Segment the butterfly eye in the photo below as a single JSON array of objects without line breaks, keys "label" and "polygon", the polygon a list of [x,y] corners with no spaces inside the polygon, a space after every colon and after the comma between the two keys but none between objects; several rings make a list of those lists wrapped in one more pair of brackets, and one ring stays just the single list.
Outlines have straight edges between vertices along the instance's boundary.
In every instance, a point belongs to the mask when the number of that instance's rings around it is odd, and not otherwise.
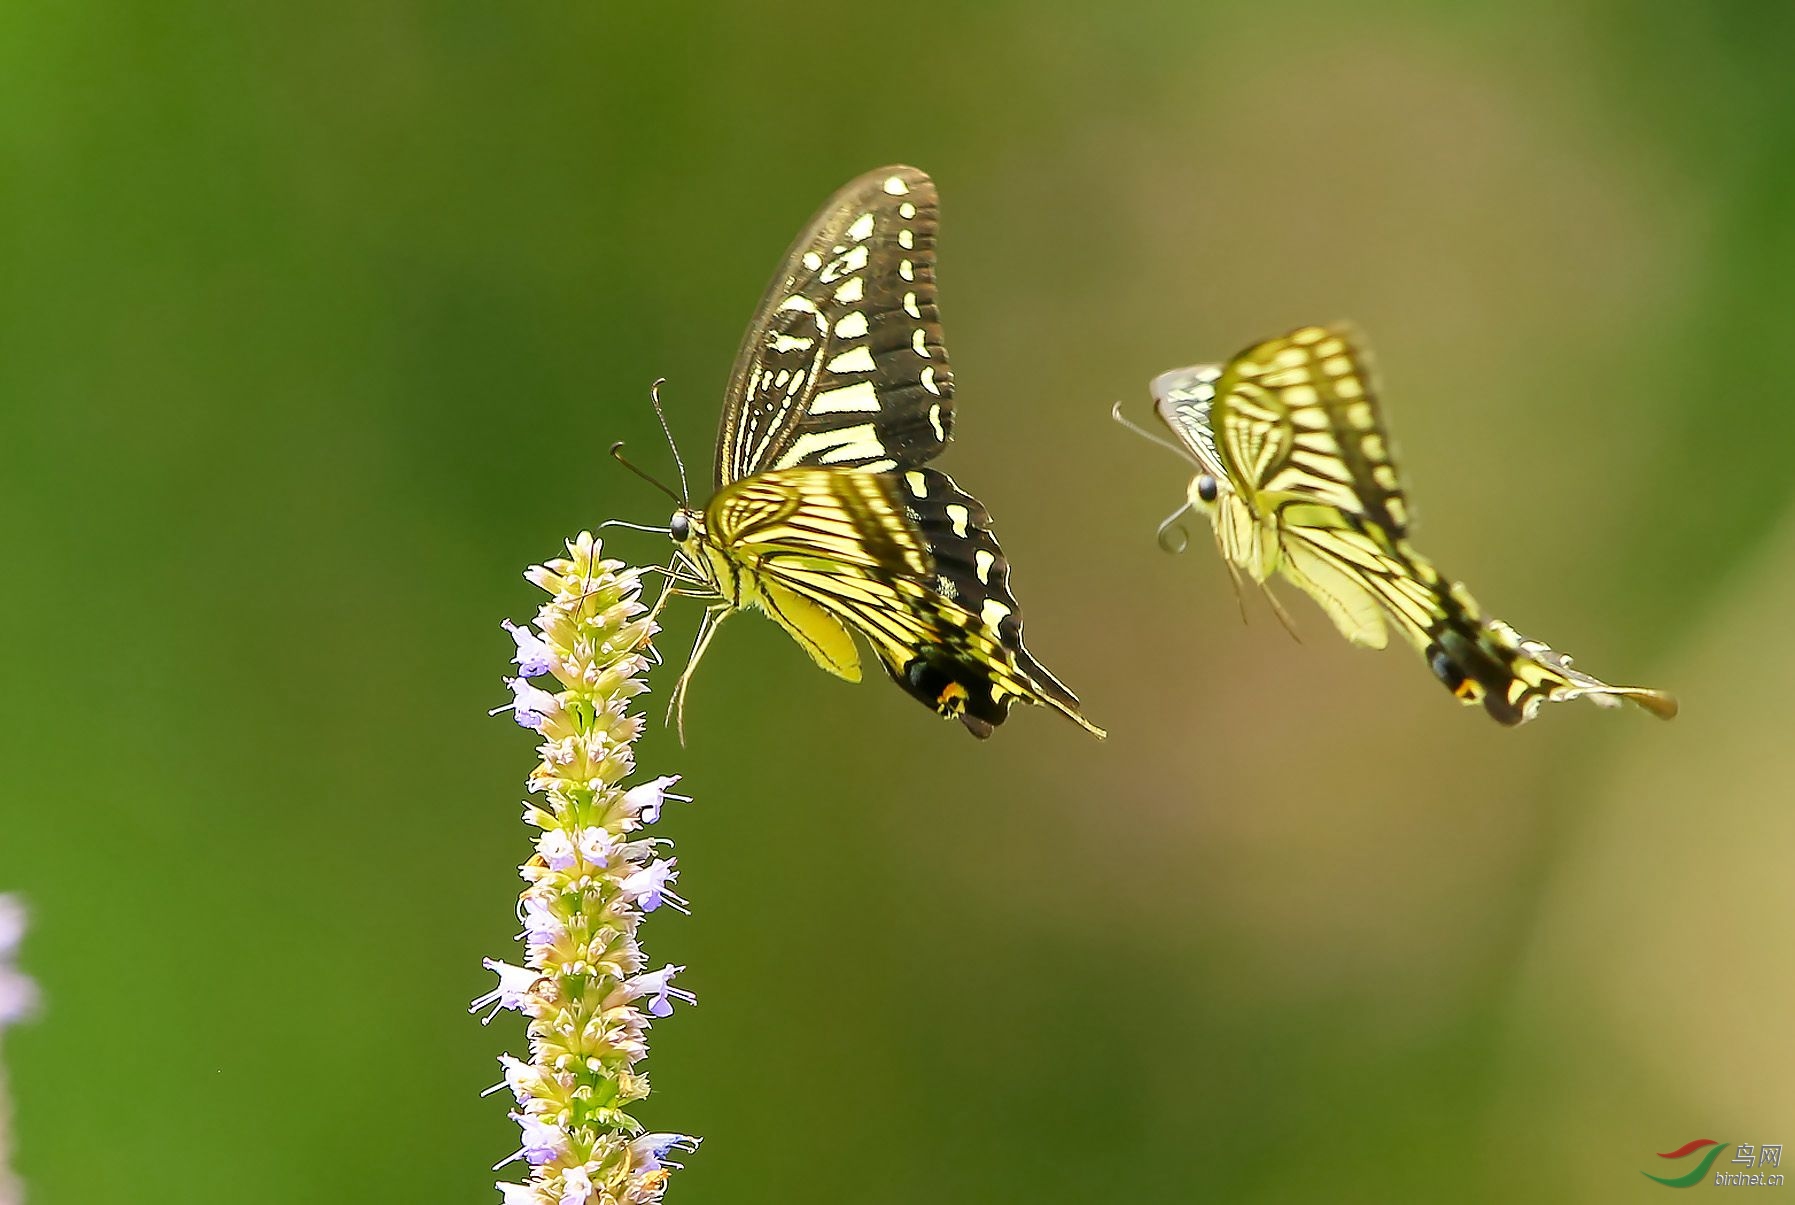
[{"label": "butterfly eye", "polygon": [[688,515],[683,511],[678,511],[671,517],[669,524],[669,533],[673,541],[677,543],[683,543],[689,538],[691,529]]},{"label": "butterfly eye", "polygon": [[1203,503],[1212,503],[1218,498],[1218,481],[1207,473],[1199,476],[1196,482],[1197,493]]}]

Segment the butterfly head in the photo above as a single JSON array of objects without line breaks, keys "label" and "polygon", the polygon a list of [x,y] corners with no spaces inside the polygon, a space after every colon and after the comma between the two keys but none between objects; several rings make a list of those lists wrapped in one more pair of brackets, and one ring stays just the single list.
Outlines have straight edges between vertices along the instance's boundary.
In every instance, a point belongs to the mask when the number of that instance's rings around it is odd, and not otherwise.
[{"label": "butterfly head", "polygon": [[698,511],[682,506],[673,513],[669,520],[668,533],[673,542],[688,553],[696,551],[696,545],[703,540],[704,526],[702,515]]}]

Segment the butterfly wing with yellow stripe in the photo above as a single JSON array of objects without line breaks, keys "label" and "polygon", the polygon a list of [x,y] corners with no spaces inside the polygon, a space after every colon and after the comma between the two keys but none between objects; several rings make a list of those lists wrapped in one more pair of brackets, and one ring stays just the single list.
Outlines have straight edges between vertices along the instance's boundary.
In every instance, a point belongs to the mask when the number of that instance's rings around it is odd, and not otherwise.
[{"label": "butterfly wing with yellow stripe", "polygon": [[701,511],[684,506],[669,525],[687,572],[680,589],[716,598],[675,695],[676,705],[717,621],[747,606],[763,609],[826,670],[852,680],[860,675],[854,632],[869,643],[890,675],[911,695],[985,737],[1018,699],[1054,707],[1101,736],[1078,712],[1078,701],[1022,647],[1019,609],[1007,585],[1008,570],[982,507],[941,474],[919,467],[943,449],[953,429],[953,379],[942,340],[935,293],[936,189],[925,173],[897,165],[866,174],[835,193],[799,236],[765,294],[738,353],[720,426],[713,501]]},{"label": "butterfly wing with yellow stripe", "polygon": [[1392,622],[1454,694],[1508,725],[1531,719],[1543,702],[1587,697],[1609,707],[1624,697],[1661,716],[1674,715],[1675,702],[1659,692],[1609,685],[1570,667],[1570,658],[1484,615],[1463,587],[1446,579],[1408,543],[1409,507],[1392,455],[1367,354],[1350,326],[1307,327],[1249,348],[1221,369],[1205,365],[1164,374],[1153,383],[1158,412],[1217,481],[1210,507],[1223,553],[1261,583],[1278,571],[1317,601],[1348,640],[1371,648],[1386,644],[1385,622]]},{"label": "butterfly wing with yellow stripe", "polygon": [[729,557],[719,576],[729,575],[735,606],[758,605],[824,667],[846,678],[859,676],[847,628],[865,637],[894,682],[942,715],[958,718],[975,736],[988,736],[1016,701],[1049,705],[1098,735],[1103,734],[1081,717],[1077,698],[1030,655],[1023,643],[1020,609],[1008,585],[1008,567],[981,506],[939,471],[918,468],[899,473],[868,473],[805,467],[765,472],[721,490],[708,508],[707,526]]}]

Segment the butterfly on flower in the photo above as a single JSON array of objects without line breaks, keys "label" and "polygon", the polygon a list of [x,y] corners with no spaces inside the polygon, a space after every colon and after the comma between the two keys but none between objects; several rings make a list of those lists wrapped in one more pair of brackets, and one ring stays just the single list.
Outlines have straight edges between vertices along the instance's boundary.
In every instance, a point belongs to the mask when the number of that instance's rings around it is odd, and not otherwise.
[{"label": "butterfly on flower", "polygon": [[1200,470],[1188,488],[1188,502],[1161,527],[1162,539],[1188,509],[1209,515],[1218,550],[1238,585],[1242,573],[1260,586],[1279,573],[1316,601],[1348,642],[1381,649],[1391,625],[1417,649],[1433,672],[1462,703],[1479,704],[1498,722],[1511,726],[1534,718],[1543,702],[1585,698],[1611,708],[1624,699],[1666,720],[1677,713],[1675,698],[1658,691],[1607,684],[1572,667],[1571,658],[1485,614],[1461,584],[1444,578],[1408,541],[1408,502],[1394,463],[1367,354],[1352,327],[1306,327],[1248,348],[1225,364],[1203,364],[1166,372],[1151,382],[1156,411]]},{"label": "butterfly on flower", "polygon": [[926,173],[895,165],[860,176],[831,197],[789,250],[746,332],[728,385],[717,446],[713,497],[701,508],[682,499],[667,528],[676,546],[672,592],[709,598],[690,660],[674,691],[669,711],[681,715],[690,678],[722,619],[751,607],[766,613],[824,669],[851,682],[861,677],[857,633],[900,688],[981,738],[989,735],[1017,701],[1050,706],[1101,738],[1103,732],[1083,718],[1077,698],[1027,652],[1007,564],[983,506],[937,469],[922,467],[947,445],[953,422],[953,385],[935,301],[936,189]]}]

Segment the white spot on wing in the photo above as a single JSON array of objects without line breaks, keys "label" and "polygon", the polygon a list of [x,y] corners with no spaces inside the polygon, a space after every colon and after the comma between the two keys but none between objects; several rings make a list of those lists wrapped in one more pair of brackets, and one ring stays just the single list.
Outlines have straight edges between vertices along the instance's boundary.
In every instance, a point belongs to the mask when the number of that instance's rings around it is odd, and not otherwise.
[{"label": "white spot on wing", "polygon": [[886,179],[883,186],[886,193],[895,196],[903,196],[909,192],[908,186],[901,177],[894,175]]},{"label": "white spot on wing", "polygon": [[869,260],[868,250],[864,244],[858,244],[841,254],[819,273],[818,279],[826,283],[832,283],[839,278],[865,270]]},{"label": "white spot on wing", "polygon": [[877,412],[881,407],[873,384],[868,381],[861,381],[848,386],[833,389],[817,394],[810,407],[810,413],[821,414],[848,412]]},{"label": "white spot on wing", "polygon": [[856,339],[864,337],[868,331],[868,321],[864,312],[854,311],[841,318],[835,325],[834,332],[836,337],[846,339]]},{"label": "white spot on wing", "polygon": [[996,599],[987,599],[981,611],[981,618],[989,626],[994,629],[998,627],[1000,623],[1012,613],[1010,607]]},{"label": "white spot on wing", "polygon": [[918,328],[913,331],[912,348],[918,356],[925,358],[932,358],[926,347],[925,343],[926,337],[925,332],[922,328]]},{"label": "white spot on wing", "polygon": [[945,441],[947,437],[941,419],[941,408],[938,403],[931,405],[929,412],[929,420],[938,440]]},{"label": "white spot on wing", "polygon": [[829,371],[837,373],[872,372],[876,369],[869,347],[862,345],[850,349],[832,358],[827,365]]},{"label": "white spot on wing", "polygon": [[864,282],[861,276],[856,275],[849,278],[835,289],[834,298],[838,303],[847,304],[859,303],[864,297]]},{"label": "white spot on wing", "polygon": [[873,213],[869,212],[861,215],[848,229],[847,234],[850,239],[857,242],[863,241],[870,237],[874,228],[875,219]]},{"label": "white spot on wing", "polygon": [[935,371],[933,365],[925,366],[920,376],[921,383],[928,392],[936,396],[941,396],[941,391],[935,383]]},{"label": "white spot on wing", "polygon": [[986,549],[978,549],[975,553],[975,566],[977,576],[981,583],[989,584],[989,572],[995,562],[995,556]]},{"label": "white spot on wing", "polygon": [[[833,464],[846,461],[879,458],[884,451],[871,424],[861,424],[837,430],[810,432],[798,437],[779,459],[777,467],[788,467],[801,463]],[[882,467],[889,468],[891,463],[887,460]],[[875,468],[869,463],[868,470]]]},{"label": "white spot on wing", "polygon": [[956,536],[964,537],[967,533],[967,525],[970,517],[968,509],[964,505],[956,504],[950,504],[945,509],[951,522],[953,531]]},{"label": "white spot on wing", "polygon": [[803,253],[802,262],[807,269],[814,272],[820,269],[822,265],[822,260],[820,255],[813,251]]},{"label": "white spot on wing", "polygon": [[921,316],[915,292],[906,292],[904,297],[903,308],[910,317],[920,320]]}]

